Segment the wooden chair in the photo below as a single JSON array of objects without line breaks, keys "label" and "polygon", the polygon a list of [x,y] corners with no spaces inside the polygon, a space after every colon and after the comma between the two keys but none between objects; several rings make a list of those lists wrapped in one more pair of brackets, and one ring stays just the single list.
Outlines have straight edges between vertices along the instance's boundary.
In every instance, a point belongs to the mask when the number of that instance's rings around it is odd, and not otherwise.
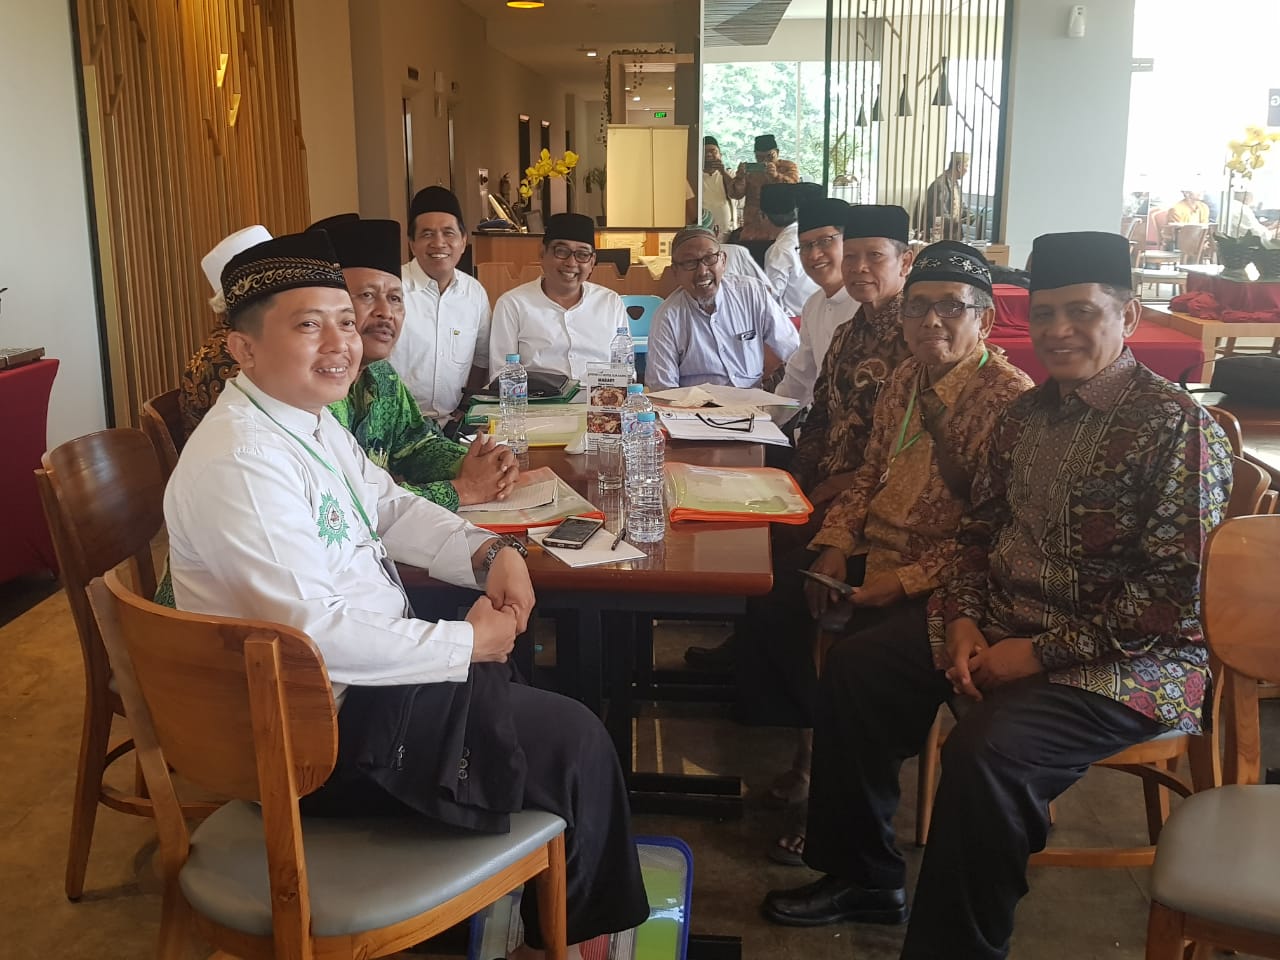
[{"label": "wooden chair", "polygon": [[[34,474],[61,571],[62,580],[80,641],[85,671],[85,704],[65,881],[66,896],[76,901],[82,894],[98,804],[132,815],[152,816],[152,806],[137,776],[134,793],[126,793],[103,782],[106,769],[133,749],[132,739],[110,746],[112,717],[126,715],[118,693],[113,689],[107,656],[85,592],[90,580],[127,561],[140,592],[154,593],[156,581],[150,543],[163,525],[162,497],[165,482],[151,442],[140,430],[115,428],[72,440],[46,453]],[[192,802],[184,808],[186,817],[207,816],[217,804]]]},{"label": "wooden chair", "polygon": [[[186,938],[193,928],[219,950],[246,960],[379,957],[402,950],[458,923],[531,878],[537,885],[541,926],[550,958],[566,957],[564,820],[538,810],[513,814],[508,835],[468,834],[431,825],[425,818],[302,819],[297,800],[319,788],[334,770],[338,749],[337,710],[321,654],[306,634],[277,624],[188,614],[156,605],[133,594],[113,572],[91,584],[93,605],[134,729],[140,763],[155,805],[163,899],[158,958],[172,960],[185,956]],[[234,798],[190,832],[173,790],[170,768],[197,784]]]},{"label": "wooden chair", "polygon": [[[1193,736],[1172,732],[1132,746],[1093,765],[1098,767],[1120,770],[1142,779],[1150,845],[1120,848],[1091,848],[1051,846],[1031,856],[1031,865],[1090,867],[1129,867],[1150,865],[1154,859],[1156,842],[1169,815],[1169,789],[1184,797],[1221,783],[1221,761],[1216,735]],[[941,709],[931,728],[918,762],[916,844],[923,847],[927,840],[939,770],[941,746],[944,741]],[[1228,518],[1256,514],[1271,479],[1262,469],[1238,456],[1233,458],[1233,486],[1227,510]],[[1184,756],[1188,759],[1190,778],[1178,774],[1175,768]],[[1220,685],[1214,691],[1215,709],[1222,692]]]},{"label": "wooden chair", "polygon": [[1229,718],[1235,747],[1226,764],[1228,785],[1189,797],[1173,815],[1161,836],[1151,880],[1151,904],[1146,952],[1147,960],[1183,960],[1187,940],[1195,944],[1195,958],[1207,958],[1213,947],[1280,959],[1280,836],[1273,827],[1280,818],[1280,787],[1258,786],[1260,737],[1256,692],[1259,681],[1280,682],[1280,647],[1275,634],[1275,558],[1280,555],[1280,516],[1249,516],[1229,520],[1211,534],[1206,550],[1202,610],[1207,638],[1212,652],[1225,666]]},{"label": "wooden chair", "polygon": [[1225,433],[1231,448],[1234,457],[1243,457],[1243,429],[1237,417],[1225,408],[1214,406],[1206,406],[1206,410]]},{"label": "wooden chair", "polygon": [[141,428],[150,439],[160,460],[166,479],[171,475],[186,440],[186,434],[178,402],[180,390],[176,388],[145,401],[141,409]]}]

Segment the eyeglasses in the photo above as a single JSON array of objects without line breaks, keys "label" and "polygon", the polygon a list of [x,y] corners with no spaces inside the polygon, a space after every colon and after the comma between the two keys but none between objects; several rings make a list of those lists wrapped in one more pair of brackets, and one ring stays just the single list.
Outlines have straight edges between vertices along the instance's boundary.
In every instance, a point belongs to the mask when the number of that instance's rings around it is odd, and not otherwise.
[{"label": "eyeglasses", "polygon": [[424,229],[418,232],[416,240],[421,241],[428,241],[436,239],[438,237],[447,242],[454,242],[460,238],[460,233],[454,229],[446,227],[442,230]]},{"label": "eyeglasses", "polygon": [[955,319],[961,317],[969,310],[976,310],[980,308],[976,305],[953,299],[947,299],[935,302],[927,302],[916,300],[909,300],[902,308],[902,316],[913,319],[922,319],[932,310],[941,319]]},{"label": "eyeglasses", "polygon": [[754,413],[745,417],[725,418],[716,418],[701,414],[697,414],[697,419],[704,424],[711,427],[739,432],[751,432],[754,424]]},{"label": "eyeglasses", "polygon": [[836,233],[800,243],[796,249],[802,254],[806,254],[812,251],[825,251],[834,244],[842,240],[842,234]]},{"label": "eyeglasses", "polygon": [[550,251],[557,260],[566,261],[571,258],[580,263],[588,263],[595,255],[595,251],[578,248],[569,248],[565,246],[556,245],[551,247]]},{"label": "eyeglasses", "polygon": [[686,272],[693,272],[700,265],[713,269],[723,256],[723,251],[718,251],[697,259],[677,261],[673,264],[676,269]]}]

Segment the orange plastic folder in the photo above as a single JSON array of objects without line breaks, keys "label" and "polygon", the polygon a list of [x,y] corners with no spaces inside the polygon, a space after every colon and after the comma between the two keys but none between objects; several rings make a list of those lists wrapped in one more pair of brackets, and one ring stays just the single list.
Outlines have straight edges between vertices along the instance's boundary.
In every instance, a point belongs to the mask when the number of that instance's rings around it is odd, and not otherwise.
[{"label": "orange plastic folder", "polygon": [[667,467],[667,495],[671,521],[695,520],[702,521],[765,521],[800,525],[806,523],[814,509],[790,474],[776,468],[747,468],[711,467],[671,462]]}]

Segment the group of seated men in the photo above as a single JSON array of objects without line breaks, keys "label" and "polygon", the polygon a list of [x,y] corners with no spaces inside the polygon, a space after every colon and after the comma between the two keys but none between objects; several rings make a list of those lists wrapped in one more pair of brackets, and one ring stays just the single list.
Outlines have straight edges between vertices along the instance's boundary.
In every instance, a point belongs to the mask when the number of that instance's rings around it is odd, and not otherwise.
[{"label": "group of seated men", "polygon": [[[708,231],[682,230],[671,246],[680,287],[656,313],[650,335],[649,386],[762,382],[766,345],[787,368],[780,390],[810,406],[790,469],[817,510],[810,528],[774,535],[775,591],[752,603],[733,644],[745,720],[813,728],[807,821],[796,857],[823,874],[815,883],[767,894],[762,912],[781,925],[908,921],[904,864],[892,830],[901,761],[919,752],[939,705],[949,702],[960,720],[946,744],[932,831],[911,910],[902,957],[1006,957],[1029,854],[1045,846],[1048,804],[1096,760],[1172,729],[1198,734],[1209,676],[1197,596],[1200,549],[1229,499],[1231,457],[1223,435],[1198,405],[1135,360],[1123,341],[1138,325],[1125,239],[1102,233],[1048,234],[1034,242],[1030,335],[1050,379],[1038,388],[984,339],[994,319],[990,271],[977,251],[950,240],[910,253],[905,210],[808,196],[797,203],[794,245],[814,289],[802,306],[799,334],[765,281],[726,274],[726,252]],[[184,610],[286,622],[310,634],[323,653],[340,705],[340,763],[328,785],[304,802],[318,816],[406,810],[468,830],[504,831],[509,813],[533,806],[567,821],[568,937],[574,945],[639,924],[648,914],[621,771],[604,728],[578,703],[512,681],[507,657],[536,604],[519,539],[490,535],[454,515],[460,504],[506,496],[519,470],[505,447],[449,441],[438,426],[493,359],[516,351],[534,367],[573,374],[607,353],[621,311],[617,296],[589,282],[595,238],[585,217],[550,218],[540,279],[500,297],[490,318],[484,292],[456,268],[466,243],[458,200],[439,187],[415,196],[407,228],[413,259],[401,267],[399,224],[344,215],[274,240],[258,229],[231,236],[205,259],[222,319],[187,371],[181,400],[192,431],[165,494],[174,602]],[[435,578],[481,591],[463,619],[411,607],[392,561],[422,566]],[[527,939],[514,956],[540,955],[533,888],[522,901]],[[852,584],[851,597],[800,584],[803,568]],[[816,618],[837,636],[818,675],[812,657]]]}]

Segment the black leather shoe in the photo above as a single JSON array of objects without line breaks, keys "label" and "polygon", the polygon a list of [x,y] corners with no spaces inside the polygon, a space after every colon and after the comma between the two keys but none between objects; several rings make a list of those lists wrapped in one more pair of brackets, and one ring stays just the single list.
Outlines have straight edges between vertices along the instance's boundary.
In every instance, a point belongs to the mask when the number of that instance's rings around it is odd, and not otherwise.
[{"label": "black leather shoe", "polygon": [[731,671],[735,663],[734,652],[734,637],[732,635],[716,647],[690,646],[684,651],[684,660],[691,668],[701,671],[719,673]]},{"label": "black leather shoe", "polygon": [[904,888],[868,890],[827,875],[818,880],[798,888],[771,891],[763,901],[762,912],[766,919],[781,925],[804,927],[825,925],[843,921],[892,925],[905,923],[908,915]]}]

